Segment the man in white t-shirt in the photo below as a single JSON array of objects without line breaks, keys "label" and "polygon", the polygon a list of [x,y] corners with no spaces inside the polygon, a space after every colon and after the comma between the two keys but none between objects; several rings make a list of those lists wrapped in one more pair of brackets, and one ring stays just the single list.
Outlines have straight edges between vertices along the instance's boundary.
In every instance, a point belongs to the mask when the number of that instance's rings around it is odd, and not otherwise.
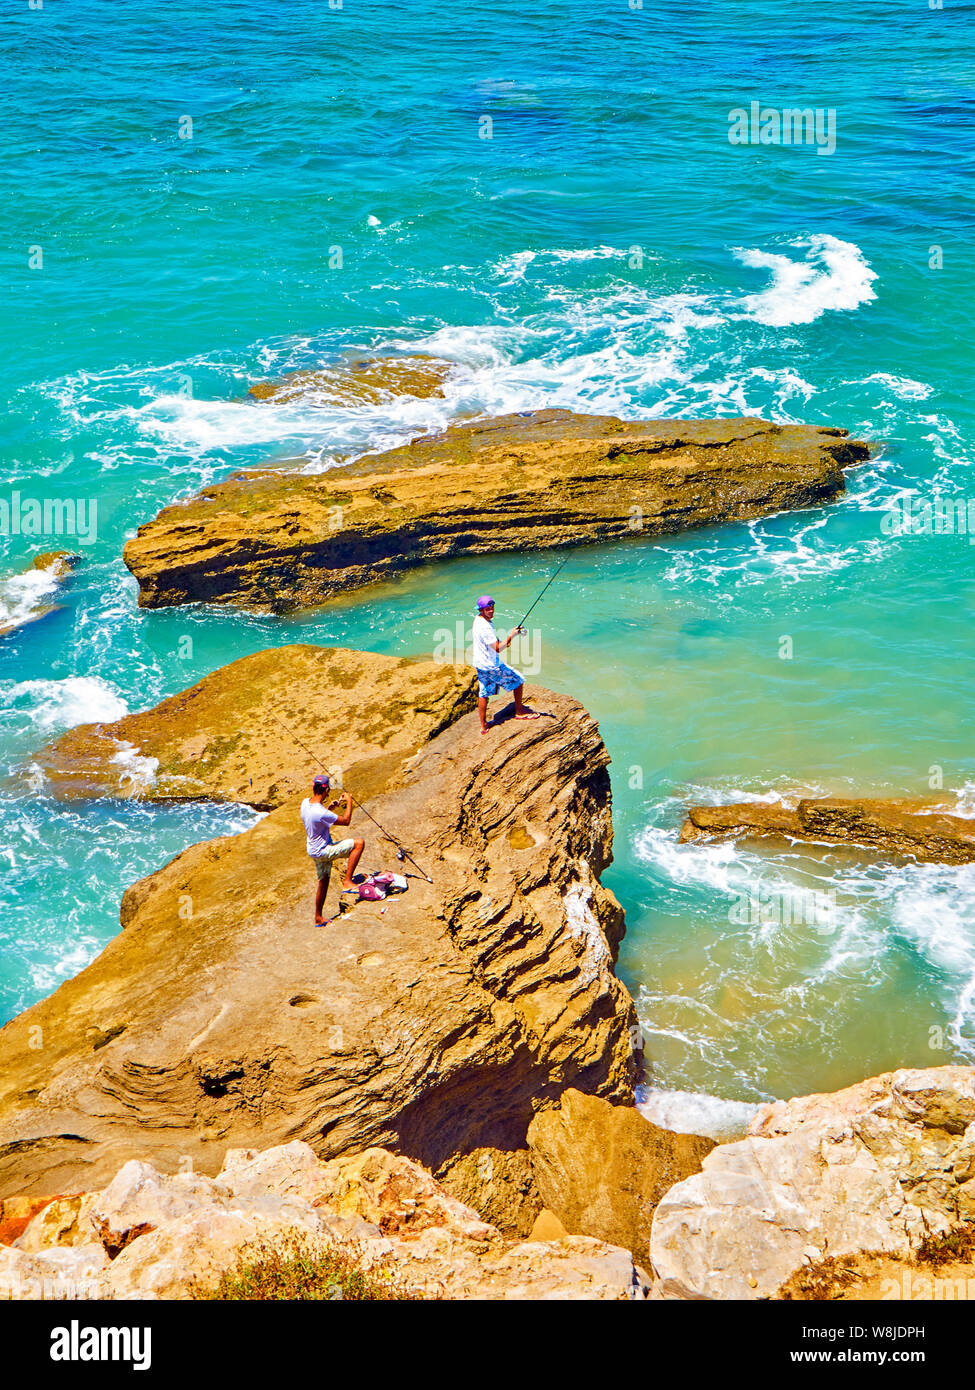
[{"label": "man in white t-shirt", "polygon": [[540,716],[523,705],[524,678],[519,672],[501,661],[500,652],[507,649],[516,635],[524,630],[520,627],[514,628],[503,642],[498,637],[493,624],[495,601],[490,595],[484,595],[476,600],[478,615],[473,622],[473,662],[477,672],[479,684],[478,710],[482,736],[488,733],[486,716],[488,699],[503,690],[513,692],[515,707],[515,719],[536,719]]},{"label": "man in white t-shirt", "polygon": [[300,813],[307,834],[307,852],[314,862],[318,878],[315,912],[315,926],[325,926],[327,922],[322,915],[329,882],[332,862],[342,858],[348,859],[342,893],[358,892],[352,876],[364,850],[364,840],[349,838],[334,843],[330,834],[332,825],[350,826],[353,805],[351,795],[344,791],[344,805],[338,800],[327,806],[323,802],[331,789],[328,775],[322,774],[315,777],[311,796],[301,802]]}]

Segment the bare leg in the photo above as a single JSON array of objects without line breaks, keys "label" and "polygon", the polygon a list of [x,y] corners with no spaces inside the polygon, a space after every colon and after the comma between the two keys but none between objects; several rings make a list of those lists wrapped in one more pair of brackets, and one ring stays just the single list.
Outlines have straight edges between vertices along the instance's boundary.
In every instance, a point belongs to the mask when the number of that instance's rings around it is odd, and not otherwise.
[{"label": "bare leg", "polygon": [[514,690],[515,716],[516,719],[535,719],[540,716],[526,707],[523,702],[523,684]]},{"label": "bare leg", "polygon": [[480,720],[480,731],[482,735],[488,733],[488,727],[486,717],[488,702],[488,698],[483,696],[478,698],[478,712]]},{"label": "bare leg", "polygon": [[322,917],[329,881],[327,878],[318,880],[315,909],[315,925],[324,925],[323,916]]},{"label": "bare leg", "polygon": [[357,838],[354,842],[354,847],[348,858],[345,879],[343,886],[344,889],[354,888],[353,875],[363,852],[365,841]]}]

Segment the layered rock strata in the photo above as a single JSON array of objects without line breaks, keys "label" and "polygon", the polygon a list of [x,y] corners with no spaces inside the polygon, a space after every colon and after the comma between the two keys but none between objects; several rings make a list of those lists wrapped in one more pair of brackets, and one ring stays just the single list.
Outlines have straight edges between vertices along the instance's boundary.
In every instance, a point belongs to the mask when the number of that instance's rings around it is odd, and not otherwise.
[{"label": "layered rock strata", "polygon": [[296,644],[254,653],[225,666],[151,709],[111,722],[78,726],[37,752],[31,759],[32,771],[41,768],[53,793],[65,799],[97,795],[136,796],[149,800],[218,800],[245,803],[267,811],[308,790],[323,761],[338,784],[345,775],[363,798],[402,760],[476,704],[476,679],[472,669],[444,663],[420,662],[345,649]]},{"label": "layered rock strata", "polygon": [[890,856],[910,856],[922,862],[960,864],[975,862],[975,820],[949,814],[933,805],[911,801],[832,799],[801,799],[794,808],[782,803],[751,802],[690,808],[680,834],[680,842],[767,837],[862,846]]},{"label": "layered rock strata", "polygon": [[801,425],[776,425],[757,418],[698,421],[630,421],[547,410],[454,425],[443,433],[315,475],[267,470],[241,473],[159,513],[125,547],[124,560],[139,582],[139,604],[156,607],[199,601],[236,604],[257,611],[277,612],[312,605],[432,559],[654,536],[717,522],[824,504],[844,492],[844,469],[868,457],[868,447],[839,429]]},{"label": "layered rock strata", "polygon": [[[531,1116],[571,1086],[621,1102],[632,1101],[640,1035],[631,999],[612,969],[623,928],[622,909],[598,878],[611,857],[612,833],[607,753],[595,723],[576,701],[539,690],[532,696],[548,716],[531,723],[503,720],[483,739],[475,715],[463,715],[432,738],[446,702],[455,714],[466,696],[462,678],[392,664],[398,694],[412,677],[431,700],[424,742],[360,761],[371,777],[366,805],[381,824],[406,844],[433,883],[395,860],[395,847],[358,811],[351,830],[368,841],[362,868],[406,867],[409,892],[381,903],[359,903],[323,930],[312,925],[315,883],[294,794],[244,833],[196,845],[127,891],[120,910],[124,930],[81,974],[0,1030],[0,1195],[85,1191],[104,1182],[129,1158],[151,1158],[159,1167],[215,1173],[227,1148],[306,1140],[323,1158],[376,1144],[398,1150],[437,1170],[466,1155],[468,1190],[484,1150],[522,1151]],[[230,753],[203,777],[223,794],[247,796]],[[397,701],[382,716],[377,698],[372,740],[402,722]],[[322,736],[335,730],[333,690],[321,680]],[[160,740],[169,726],[171,701],[159,707]],[[273,654],[287,672],[295,662],[287,650]],[[147,714],[139,748],[153,736]]]}]

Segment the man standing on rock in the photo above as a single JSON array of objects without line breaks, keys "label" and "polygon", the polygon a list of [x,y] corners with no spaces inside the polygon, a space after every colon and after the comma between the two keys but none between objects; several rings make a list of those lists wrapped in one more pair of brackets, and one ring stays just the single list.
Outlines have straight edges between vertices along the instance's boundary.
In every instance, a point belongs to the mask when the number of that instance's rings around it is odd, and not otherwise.
[{"label": "man standing on rock", "polygon": [[[339,859],[348,859],[342,893],[357,892],[353,879],[354,872],[364,849],[365,840],[349,838],[333,843],[330,831],[333,825],[350,826],[353,805],[350,793],[344,792],[344,807],[339,800],[324,806],[324,799],[330,790],[330,779],[326,774],[321,774],[315,777],[311,796],[301,803],[300,813],[307,835],[307,851],[315,864],[318,880],[315,910],[315,926],[325,926],[327,922],[322,915],[330,877],[332,861]],[[343,808],[337,814],[335,807]]]},{"label": "man standing on rock", "polygon": [[517,671],[500,660],[500,652],[507,649],[515,636],[524,631],[520,626],[513,629],[503,643],[498,637],[493,624],[495,601],[491,596],[484,595],[476,600],[478,615],[473,622],[473,659],[479,682],[478,710],[482,735],[488,734],[488,726],[486,716],[488,699],[503,690],[513,692],[515,707],[515,719],[536,719],[540,716],[523,705],[524,677]]}]

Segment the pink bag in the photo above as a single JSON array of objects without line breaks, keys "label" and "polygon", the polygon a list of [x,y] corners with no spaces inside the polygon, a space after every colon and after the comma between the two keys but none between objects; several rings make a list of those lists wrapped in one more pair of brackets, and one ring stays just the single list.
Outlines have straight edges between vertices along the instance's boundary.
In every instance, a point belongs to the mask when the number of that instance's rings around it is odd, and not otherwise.
[{"label": "pink bag", "polygon": [[405,876],[386,871],[382,873],[375,874],[371,876],[373,882],[380,886],[387,893],[391,891],[406,891],[408,884]]},{"label": "pink bag", "polygon": [[377,882],[375,878],[368,878],[359,885],[358,890],[359,899],[367,901],[381,901],[385,899],[386,895],[383,887]]}]

